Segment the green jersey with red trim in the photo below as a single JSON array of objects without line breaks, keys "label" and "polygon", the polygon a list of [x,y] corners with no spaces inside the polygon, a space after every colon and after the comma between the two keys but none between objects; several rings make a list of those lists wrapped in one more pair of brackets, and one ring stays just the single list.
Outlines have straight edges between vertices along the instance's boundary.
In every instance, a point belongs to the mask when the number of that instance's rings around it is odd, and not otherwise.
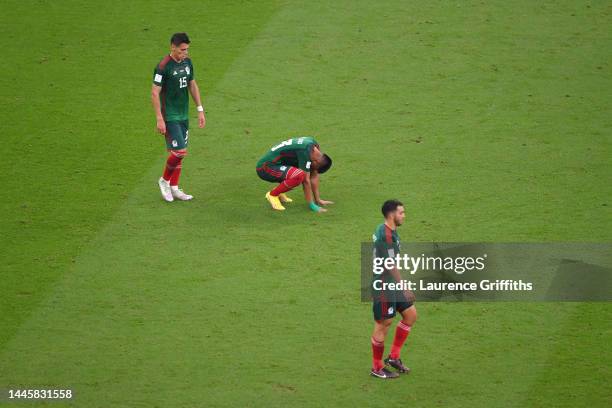
[{"label": "green jersey with red trim", "polygon": [[[396,230],[393,230],[384,223],[378,226],[373,234],[374,248],[373,254],[375,258],[394,258],[400,254],[400,239]],[[383,282],[390,283],[395,281],[389,270],[386,269],[381,275],[373,274],[373,281],[379,279]],[[373,289],[373,297],[376,298],[383,296],[392,299],[393,292],[390,295],[388,291],[380,291]]]},{"label": "green jersey with red trim", "polygon": [[286,140],[272,147],[257,163],[257,168],[262,167],[264,163],[275,164],[297,167],[306,172],[310,172],[311,162],[311,158],[310,157],[313,147],[318,147],[316,140],[311,137],[298,137]]},{"label": "green jersey with red trim", "polygon": [[189,104],[188,83],[194,79],[193,67],[190,59],[187,58],[180,62],[176,62],[169,54],[159,62],[154,71],[153,83],[161,88],[160,97],[161,111],[165,121],[184,121],[188,120]]},{"label": "green jersey with red trim", "polygon": [[400,253],[400,239],[396,230],[389,228],[384,222],[377,227],[373,236],[375,251],[375,256],[381,258],[386,258],[390,257],[393,258]]}]

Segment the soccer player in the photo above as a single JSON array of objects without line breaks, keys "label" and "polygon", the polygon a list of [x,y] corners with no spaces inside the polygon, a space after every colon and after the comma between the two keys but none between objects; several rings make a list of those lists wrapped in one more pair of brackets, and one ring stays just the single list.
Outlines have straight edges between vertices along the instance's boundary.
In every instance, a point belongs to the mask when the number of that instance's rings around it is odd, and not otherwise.
[{"label": "soccer player", "polygon": [[185,201],[190,200],[194,197],[184,193],[178,185],[182,167],[183,158],[187,155],[188,133],[189,100],[188,91],[195,102],[198,115],[199,127],[203,128],[206,122],[198,86],[194,78],[194,71],[192,63],[188,55],[190,41],[186,33],[177,33],[172,36],[170,41],[171,47],[170,54],[163,58],[155,68],[152,89],[152,102],[157,121],[157,130],[165,136],[167,149],[169,153],[163,174],[158,183],[164,200],[171,202],[175,199]]},{"label": "soccer player", "polygon": [[315,212],[326,212],[325,206],[334,202],[321,199],[319,193],[319,175],[325,173],[332,166],[332,159],[327,155],[322,153],[318,144],[312,137],[298,137],[286,140],[272,147],[257,163],[256,170],[259,177],[267,182],[280,183],[277,187],[266,193],[265,197],[271,205],[274,210],[282,211],[286,208],[281,204],[294,201],[284,194],[302,183],[305,198],[311,210]]},{"label": "soccer player", "polygon": [[[414,294],[410,291],[373,290],[373,311],[375,323],[371,339],[373,358],[373,367],[370,375],[384,379],[398,378],[398,373],[409,373],[410,369],[403,364],[400,358],[400,351],[417,318],[417,313],[414,304]],[[376,258],[393,258],[400,253],[400,240],[396,230],[398,226],[403,224],[405,217],[404,205],[398,200],[388,200],[381,206],[385,222],[377,227],[373,236]],[[383,362],[384,346],[385,339],[396,312],[400,313],[402,318],[396,328],[390,355]],[[398,282],[402,279],[396,267],[386,270],[379,276],[374,277],[385,282]],[[387,369],[386,365],[396,368],[397,373]]]}]

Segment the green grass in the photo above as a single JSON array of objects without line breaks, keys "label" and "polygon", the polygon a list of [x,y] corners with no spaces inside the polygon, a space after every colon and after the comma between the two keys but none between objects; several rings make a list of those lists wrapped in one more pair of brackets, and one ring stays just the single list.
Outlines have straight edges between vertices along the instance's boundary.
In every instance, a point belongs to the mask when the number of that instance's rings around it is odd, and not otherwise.
[{"label": "green grass", "polygon": [[[369,378],[371,306],[359,302],[359,248],[380,221],[379,206],[384,199],[395,196],[406,202],[409,219],[399,232],[404,241],[610,242],[610,182],[612,71],[611,8],[606,2],[426,2],[402,5],[398,2],[202,1],[176,11],[163,2],[4,2],[0,28],[7,49],[0,102],[0,130],[6,144],[1,165],[6,194],[1,206],[0,387],[56,385],[75,389],[74,406],[372,406],[384,403],[414,406],[609,406],[611,308],[609,303],[418,303],[420,319],[408,341],[404,357],[415,372],[391,384]],[[182,184],[197,200],[187,203],[162,204],[156,185],[165,155],[162,138],[155,134],[149,93],[152,69],[166,51],[169,34],[182,29],[190,33],[196,77],[204,92],[208,123],[204,130],[192,128]],[[284,214],[271,212],[262,196],[269,186],[257,178],[253,165],[271,144],[297,134],[313,134],[334,159],[334,168],[323,178],[322,196],[337,202],[328,214],[309,213],[300,195]]]}]

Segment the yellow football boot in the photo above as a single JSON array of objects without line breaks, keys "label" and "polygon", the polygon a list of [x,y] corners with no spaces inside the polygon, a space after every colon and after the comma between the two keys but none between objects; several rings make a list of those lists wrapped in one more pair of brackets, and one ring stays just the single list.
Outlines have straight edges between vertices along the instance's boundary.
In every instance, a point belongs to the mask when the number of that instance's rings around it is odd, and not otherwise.
[{"label": "yellow football boot", "polygon": [[277,196],[272,196],[268,191],[265,196],[265,197],[271,205],[274,210],[280,211],[284,211],[285,209],[281,203],[279,197]]},{"label": "yellow football boot", "polygon": [[278,197],[279,197],[281,202],[284,203],[290,203],[294,201],[284,193],[280,193]]}]

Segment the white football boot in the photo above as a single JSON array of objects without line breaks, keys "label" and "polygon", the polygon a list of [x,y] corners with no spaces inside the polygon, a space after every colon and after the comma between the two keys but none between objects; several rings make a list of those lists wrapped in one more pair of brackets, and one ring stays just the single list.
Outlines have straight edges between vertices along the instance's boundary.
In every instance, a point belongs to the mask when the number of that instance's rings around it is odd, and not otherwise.
[{"label": "white football boot", "polygon": [[173,195],[168,181],[167,181],[162,178],[164,177],[160,178],[158,182],[160,189],[162,197],[165,201],[170,202],[174,201]]},{"label": "white football boot", "polygon": [[176,188],[172,187],[171,188],[171,193],[174,198],[181,201],[188,201],[193,199],[192,195],[185,194],[182,190],[177,187]]}]

